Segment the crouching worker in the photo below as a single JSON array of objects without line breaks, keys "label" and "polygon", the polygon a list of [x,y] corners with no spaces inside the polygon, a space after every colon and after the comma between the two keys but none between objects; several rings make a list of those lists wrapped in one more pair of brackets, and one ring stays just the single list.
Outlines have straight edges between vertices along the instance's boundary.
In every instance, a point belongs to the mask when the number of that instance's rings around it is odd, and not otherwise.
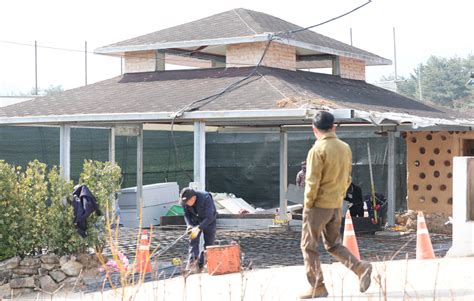
[{"label": "crouching worker", "polygon": [[[189,235],[190,243],[187,269],[191,271],[194,267],[196,272],[201,272],[204,265],[204,250],[206,247],[214,244],[216,229],[216,223],[217,213],[212,196],[209,192],[201,191],[196,191],[191,188],[185,188],[181,190],[180,197],[181,204],[184,209],[184,217]],[[201,249],[200,243],[201,235],[203,235],[204,241],[204,249]]]}]

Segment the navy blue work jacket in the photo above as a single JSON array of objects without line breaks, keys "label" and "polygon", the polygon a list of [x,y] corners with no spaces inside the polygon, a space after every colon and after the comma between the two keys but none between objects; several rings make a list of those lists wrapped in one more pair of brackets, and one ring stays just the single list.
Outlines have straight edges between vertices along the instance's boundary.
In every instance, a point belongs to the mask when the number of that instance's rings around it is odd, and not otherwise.
[{"label": "navy blue work jacket", "polygon": [[196,191],[196,203],[192,206],[184,205],[184,215],[185,221],[188,226],[198,226],[203,231],[216,226],[217,211],[211,194],[209,192],[201,191]]}]

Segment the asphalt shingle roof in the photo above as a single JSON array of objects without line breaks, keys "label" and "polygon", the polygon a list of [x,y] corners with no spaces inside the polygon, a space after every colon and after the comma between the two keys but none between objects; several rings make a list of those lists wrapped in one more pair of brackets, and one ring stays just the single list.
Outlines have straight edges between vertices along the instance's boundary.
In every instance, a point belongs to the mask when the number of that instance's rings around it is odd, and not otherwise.
[{"label": "asphalt shingle roof", "polygon": [[[60,115],[129,113],[150,112],[174,112],[196,100],[218,93],[226,87],[249,74],[254,67],[222,68],[166,71],[143,73],[132,73],[71,90],[5,107],[0,110],[0,117],[14,117]],[[406,113],[429,117],[446,117],[446,113],[440,110],[390,91],[369,84],[363,81],[344,79],[337,76],[303,71],[293,71],[264,67],[259,67],[257,72],[237,88],[206,104],[198,110],[205,111],[244,110],[276,110],[284,108],[312,107],[349,108],[369,111]]]},{"label": "asphalt shingle roof", "polygon": [[[285,32],[290,30],[301,29],[302,27],[273,16],[263,13],[242,8],[238,8],[207,17],[202,19],[158,31],[112,44],[99,49],[103,49],[130,46],[145,45],[149,45],[172,42],[191,41],[252,36],[258,34]],[[379,61],[386,61],[388,60],[374,54],[338,41],[315,32],[311,30],[306,30],[290,36],[294,40],[343,52],[367,57]]]}]

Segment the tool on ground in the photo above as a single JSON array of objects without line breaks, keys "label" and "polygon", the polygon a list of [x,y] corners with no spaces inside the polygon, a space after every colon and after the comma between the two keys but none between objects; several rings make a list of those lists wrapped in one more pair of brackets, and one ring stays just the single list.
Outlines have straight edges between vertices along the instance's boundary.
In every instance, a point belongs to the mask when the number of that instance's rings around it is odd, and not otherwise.
[{"label": "tool on ground", "polygon": [[428,231],[423,213],[419,210],[417,220],[417,234],[416,255],[416,259],[435,259],[435,256]]},{"label": "tool on ground", "polygon": [[367,144],[368,158],[370,175],[371,189],[371,198],[373,210],[373,217],[372,223],[377,225],[378,221],[377,205],[376,201],[375,188],[373,176],[372,166],[371,157],[370,146],[368,142]]},{"label": "tool on ground", "polygon": [[175,240],[173,241],[164,248],[158,252],[152,255],[152,257],[164,255],[163,254],[167,251],[179,241],[190,234],[188,232],[187,230],[185,233],[180,236]]},{"label": "tool on ground", "polygon": [[140,241],[140,244],[138,249],[137,262],[137,271],[140,272],[150,272],[152,271],[150,254],[149,251],[149,241],[148,237],[147,230],[143,230]]},{"label": "tool on ground", "polygon": [[343,244],[356,258],[360,260],[359,248],[358,247],[357,241],[354,230],[351,216],[349,211],[346,212],[345,221],[345,226],[344,231]]}]

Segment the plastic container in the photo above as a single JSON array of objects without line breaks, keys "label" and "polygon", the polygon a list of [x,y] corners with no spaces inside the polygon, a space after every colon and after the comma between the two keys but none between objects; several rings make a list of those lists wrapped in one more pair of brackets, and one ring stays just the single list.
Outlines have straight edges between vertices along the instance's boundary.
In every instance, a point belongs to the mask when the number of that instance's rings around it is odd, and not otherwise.
[{"label": "plastic container", "polygon": [[166,215],[167,216],[183,216],[184,214],[184,210],[182,206],[177,205],[173,205],[169,210]]},{"label": "plastic container", "polygon": [[208,271],[209,275],[220,275],[230,273],[239,272],[241,271],[241,267],[240,246],[235,244],[236,245],[225,245],[209,246],[206,248],[207,254],[207,259]]},{"label": "plastic container", "polygon": [[[175,182],[170,182],[166,183],[158,183],[143,186],[143,196],[142,227],[151,227],[149,226],[159,224],[161,216],[165,216],[172,206],[176,204],[179,197],[179,185]],[[139,228],[139,221],[137,217],[136,201],[137,187],[122,188],[118,196],[118,203],[121,209],[121,217],[120,222],[126,227],[135,228]]]}]

